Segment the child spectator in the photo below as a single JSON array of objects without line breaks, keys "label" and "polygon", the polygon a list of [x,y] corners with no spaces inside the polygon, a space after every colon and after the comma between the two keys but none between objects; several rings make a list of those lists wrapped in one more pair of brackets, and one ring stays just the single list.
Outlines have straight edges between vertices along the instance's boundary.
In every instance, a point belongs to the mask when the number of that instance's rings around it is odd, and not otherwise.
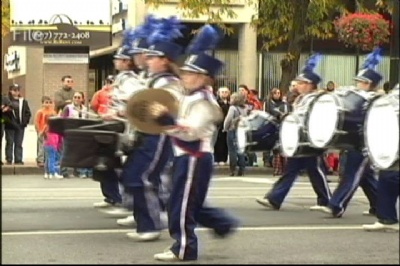
[{"label": "child spectator", "polygon": [[46,179],[50,179],[54,178],[58,179],[62,179],[64,177],[60,173],[60,156],[59,152],[61,143],[61,136],[55,133],[48,131],[48,119],[56,114],[50,114],[45,116],[45,121],[46,123],[43,131],[41,134],[44,140],[44,146],[45,158],[44,171],[45,169],[44,178]]},{"label": "child spectator", "polygon": [[54,115],[56,114],[53,103],[50,97],[48,96],[43,96],[41,100],[42,104],[42,106],[36,113],[34,123],[37,134],[37,156],[36,160],[37,164],[39,167],[43,167],[45,159],[44,150],[43,145],[44,147],[44,135],[46,134],[43,134],[46,126],[46,117],[50,115]]}]

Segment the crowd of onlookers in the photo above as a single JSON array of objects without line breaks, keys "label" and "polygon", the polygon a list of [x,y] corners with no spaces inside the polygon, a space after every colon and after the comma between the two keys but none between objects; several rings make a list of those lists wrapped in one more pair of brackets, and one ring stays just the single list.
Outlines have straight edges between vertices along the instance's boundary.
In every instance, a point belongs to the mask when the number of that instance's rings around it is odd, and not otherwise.
[{"label": "crowd of onlookers", "polygon": [[[84,92],[75,91],[73,87],[73,80],[71,76],[67,75],[61,78],[62,87],[54,93],[54,97],[42,96],[42,106],[34,116],[34,123],[37,134],[37,165],[44,168],[44,178],[59,178],[77,176],[82,178],[91,177],[92,173],[91,169],[78,169],[60,168],[60,159],[62,155],[62,136],[48,131],[48,121],[50,117],[57,116],[75,118],[89,118],[89,114],[94,113],[101,116],[107,113],[112,91],[113,75],[108,76],[104,82],[104,86],[93,95],[87,106]],[[258,166],[257,152],[240,152],[237,146],[236,128],[240,118],[248,115],[253,110],[264,110],[279,120],[287,113],[292,110],[292,105],[297,95],[296,82],[292,81],[286,94],[277,88],[272,88],[263,100],[259,99],[259,92],[255,89],[251,89],[243,84],[235,88],[221,87],[215,90],[215,95],[224,115],[224,119],[218,126],[218,130],[215,138],[214,155],[215,165],[229,165],[231,176],[242,176],[246,167],[251,166]],[[25,128],[29,124],[32,115],[29,106],[28,101],[21,96],[19,84],[13,84],[9,89],[8,96],[2,96],[2,119],[1,138],[5,132],[5,156],[6,164],[23,164],[23,151],[22,146]],[[262,153],[262,161],[264,166],[273,168],[273,175],[281,175],[286,161],[277,147],[270,151],[258,152],[259,157]],[[330,173],[340,173],[340,161],[346,157],[336,152],[327,151],[326,156],[326,170]],[[322,90],[334,91],[337,85],[330,80]],[[388,83],[385,83],[383,89],[388,91]]]}]

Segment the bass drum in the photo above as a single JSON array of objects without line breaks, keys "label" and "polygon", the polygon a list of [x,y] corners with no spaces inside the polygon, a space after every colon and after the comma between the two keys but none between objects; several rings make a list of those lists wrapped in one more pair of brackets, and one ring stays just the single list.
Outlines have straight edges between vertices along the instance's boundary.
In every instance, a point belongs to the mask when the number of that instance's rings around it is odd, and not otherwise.
[{"label": "bass drum", "polygon": [[388,95],[384,95],[373,100],[369,106],[367,112],[364,127],[364,135],[365,147],[372,164],[377,168],[383,170],[399,170],[399,136],[400,132],[399,125],[399,90],[395,90]]},{"label": "bass drum", "polygon": [[243,117],[239,120],[236,132],[238,149],[240,153],[250,152],[265,151],[272,150],[276,143],[279,137],[278,133],[279,129],[278,128],[279,126],[275,118],[271,115],[265,112],[257,110],[253,110],[249,116]]},{"label": "bass drum", "polygon": [[318,148],[349,149],[362,149],[363,145],[363,138],[362,134],[365,117],[365,108],[375,95],[374,93],[357,90],[353,87],[346,87],[344,88],[338,88],[334,93],[323,93],[319,95],[312,101],[309,109],[306,115],[305,123],[309,141],[312,146]]},{"label": "bass drum", "polygon": [[288,157],[302,157],[317,156],[322,154],[325,150],[311,147],[309,141],[308,143],[307,135],[304,129],[304,126],[301,121],[302,121],[296,114],[292,113],[283,117],[281,124],[279,133],[280,147],[283,156]]}]

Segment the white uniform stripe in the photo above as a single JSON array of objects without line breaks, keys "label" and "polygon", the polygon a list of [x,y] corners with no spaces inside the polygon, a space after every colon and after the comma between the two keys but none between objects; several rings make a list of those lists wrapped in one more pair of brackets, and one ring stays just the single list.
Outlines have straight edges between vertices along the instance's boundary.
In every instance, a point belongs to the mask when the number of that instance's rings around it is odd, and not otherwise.
[{"label": "white uniform stripe", "polygon": [[[166,136],[161,134],[157,145],[156,152],[152,161],[150,164],[148,169],[142,174],[141,179],[142,179],[146,189],[146,187],[147,187],[151,186],[151,182],[149,180],[149,176],[151,172],[152,172],[159,162],[163,148],[166,138]],[[158,221],[159,221],[159,213],[160,209],[159,207],[158,198],[155,197],[153,190],[147,190],[145,189],[144,194],[144,196],[146,200],[146,206],[148,211],[149,209],[149,213],[152,218],[153,222]],[[159,224],[155,223],[156,226],[159,226]]]},{"label": "white uniform stripe", "polygon": [[331,194],[329,186],[326,179],[326,175],[324,173],[321,167],[322,163],[321,158],[319,157],[317,157],[317,171],[318,171],[320,175],[323,179],[322,182],[323,180],[324,187],[328,196],[328,200],[330,200],[331,196]]},{"label": "white uniform stripe", "polygon": [[194,172],[195,166],[197,160],[196,157],[189,156],[189,160],[188,171],[187,178],[184,190],[181,208],[180,217],[180,223],[181,241],[181,245],[178,256],[181,259],[185,258],[184,257],[185,251],[187,243],[187,238],[185,228],[186,217],[187,209],[187,205],[189,198],[190,190],[191,190]]}]

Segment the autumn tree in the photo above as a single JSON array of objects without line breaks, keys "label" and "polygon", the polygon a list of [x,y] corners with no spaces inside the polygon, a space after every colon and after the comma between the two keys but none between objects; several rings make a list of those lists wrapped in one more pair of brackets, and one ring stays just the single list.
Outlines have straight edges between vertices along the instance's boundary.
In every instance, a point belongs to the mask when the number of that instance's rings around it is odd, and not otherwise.
[{"label": "autumn tree", "polygon": [[2,17],[2,37],[6,36],[9,32],[10,30],[10,9],[9,0],[3,0],[1,1]]}]

